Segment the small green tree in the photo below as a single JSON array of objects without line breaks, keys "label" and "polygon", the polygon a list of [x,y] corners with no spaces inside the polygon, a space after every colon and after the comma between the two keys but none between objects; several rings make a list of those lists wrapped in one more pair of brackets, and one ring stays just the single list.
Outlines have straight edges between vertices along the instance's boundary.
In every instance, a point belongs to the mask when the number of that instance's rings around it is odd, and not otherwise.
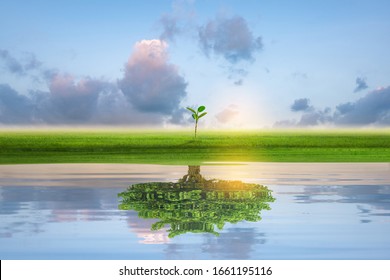
[{"label": "small green tree", "polygon": [[196,112],[193,108],[187,107],[187,109],[193,113],[192,116],[195,121],[195,139],[197,135],[197,128],[199,119],[207,114],[207,112],[202,112],[204,111],[206,107],[202,105],[197,108],[197,110]]},{"label": "small green tree", "polygon": [[138,212],[138,217],[145,219],[160,219],[151,226],[151,230],[155,231],[170,226],[168,238],[187,233],[209,233],[219,236],[217,229],[222,230],[226,223],[235,224],[242,221],[257,222],[261,220],[261,211],[271,210],[270,204],[275,201],[271,191],[265,186],[259,184],[213,179],[209,180],[203,177],[200,172],[200,166],[189,166],[187,174],[177,182],[154,182],[134,184],[125,191],[118,194],[121,199],[118,209],[123,210],[134,210]]}]

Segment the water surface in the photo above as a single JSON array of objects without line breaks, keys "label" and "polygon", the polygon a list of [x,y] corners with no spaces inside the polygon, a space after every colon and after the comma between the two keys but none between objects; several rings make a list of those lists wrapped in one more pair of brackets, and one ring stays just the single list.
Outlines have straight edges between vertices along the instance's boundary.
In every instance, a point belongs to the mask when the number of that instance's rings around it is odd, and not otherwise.
[{"label": "water surface", "polygon": [[[252,164],[222,166],[218,165],[200,167],[199,174],[205,181],[197,179],[199,184],[191,185],[179,191],[174,184],[189,174],[188,166],[126,165],[56,165],[0,166],[0,259],[390,259],[390,169],[388,164]],[[136,185],[146,188],[152,181],[166,187],[167,192],[152,190],[148,193],[134,194],[146,198],[125,203],[122,194],[130,191],[129,186]],[[241,182],[240,189],[236,185],[222,189],[212,185],[207,192],[200,190],[198,185],[203,186],[212,179]],[[257,195],[253,188],[264,191]],[[173,228],[179,231],[172,236]]]}]

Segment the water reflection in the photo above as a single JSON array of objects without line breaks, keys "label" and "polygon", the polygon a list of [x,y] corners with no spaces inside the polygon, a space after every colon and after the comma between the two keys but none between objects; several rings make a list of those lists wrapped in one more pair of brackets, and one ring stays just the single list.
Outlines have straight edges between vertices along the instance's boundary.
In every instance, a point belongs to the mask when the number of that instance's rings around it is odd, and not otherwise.
[{"label": "water reflection", "polygon": [[158,231],[151,231],[152,224],[158,221],[158,219],[139,219],[136,211],[126,211],[127,215],[127,224],[131,232],[135,234],[137,238],[137,243],[144,244],[170,244],[170,239],[166,232]]},{"label": "water reflection", "polygon": [[21,234],[25,235],[38,234],[46,232],[48,225],[52,223],[64,223],[112,220],[113,216],[122,214],[116,212],[117,200],[111,189],[103,189],[63,187],[19,187],[0,187],[1,194],[0,205],[0,217],[2,221],[0,224],[0,238],[11,238],[16,234]]},{"label": "water reflection", "polygon": [[303,203],[307,204],[312,203],[331,203],[354,204],[358,210],[357,214],[361,217],[360,222],[363,223],[369,223],[372,221],[372,217],[377,216],[390,217],[390,186],[354,185],[356,186],[314,186],[306,187],[303,193],[296,196],[297,203]]},{"label": "water reflection", "polygon": [[305,187],[304,192],[301,194],[296,196],[298,203],[332,203],[336,202],[341,203],[367,204],[377,209],[386,210],[390,210],[390,186],[356,185],[351,186],[315,186]]},{"label": "water reflection", "polygon": [[[61,171],[39,171],[38,167],[19,167],[20,172],[12,176],[0,165],[0,259],[259,259],[390,259],[390,178],[377,182],[375,172],[354,177],[347,174],[336,180],[333,173],[324,168],[323,172],[312,173],[311,178],[321,177],[322,181],[318,180],[307,182],[303,169],[283,170],[282,174],[268,173],[267,165],[255,164],[251,166],[222,166],[190,167],[187,174],[187,166],[127,166],[128,172],[113,165],[106,170],[102,167],[87,167],[88,172],[80,166],[65,168]],[[236,181],[208,180],[204,178],[238,178],[243,181],[264,184],[268,182],[268,187]],[[139,184],[127,191],[127,185],[155,181],[160,183]],[[118,203],[125,208],[134,210],[118,210]],[[42,172],[42,176],[37,179],[35,172]],[[292,177],[297,180],[288,182],[284,179]],[[180,177],[175,183],[166,183]],[[273,211],[263,211],[271,206]],[[167,236],[178,234],[174,239]],[[163,226],[161,230],[150,230]],[[118,193],[125,194],[118,198]],[[371,179],[365,180],[368,175]]]},{"label": "water reflection", "polygon": [[176,182],[154,182],[131,185],[126,191],[117,194],[122,199],[118,209],[125,210],[136,210],[140,218],[147,219],[159,219],[151,225],[151,231],[156,231],[168,226],[168,238],[187,233],[209,233],[219,237],[218,230],[222,230],[227,222],[234,224],[241,221],[257,222],[261,220],[261,210],[271,210],[269,203],[276,201],[268,188],[258,184],[248,184],[241,181],[207,180],[200,173],[200,166],[189,166],[188,173]]}]

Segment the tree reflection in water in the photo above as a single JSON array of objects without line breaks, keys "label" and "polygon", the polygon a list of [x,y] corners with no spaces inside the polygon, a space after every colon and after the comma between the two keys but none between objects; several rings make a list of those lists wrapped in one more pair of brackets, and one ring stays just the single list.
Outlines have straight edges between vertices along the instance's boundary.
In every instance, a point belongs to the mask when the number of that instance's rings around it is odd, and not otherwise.
[{"label": "tree reflection in water", "polygon": [[124,192],[117,194],[122,199],[118,209],[125,210],[133,210],[137,211],[140,218],[149,219],[156,218],[160,220],[152,225],[152,230],[158,230],[162,228],[166,225],[170,226],[168,237],[172,238],[178,235],[190,232],[195,233],[211,233],[217,236],[220,234],[215,230],[215,226],[221,231],[226,223],[236,223],[242,221],[256,222],[262,219],[260,215],[262,210],[271,210],[269,203],[275,201],[267,187],[257,184],[250,184],[239,181],[211,180],[205,179],[200,173],[200,166],[189,166],[188,173],[175,183],[171,182],[156,182],[136,184],[131,186]]}]

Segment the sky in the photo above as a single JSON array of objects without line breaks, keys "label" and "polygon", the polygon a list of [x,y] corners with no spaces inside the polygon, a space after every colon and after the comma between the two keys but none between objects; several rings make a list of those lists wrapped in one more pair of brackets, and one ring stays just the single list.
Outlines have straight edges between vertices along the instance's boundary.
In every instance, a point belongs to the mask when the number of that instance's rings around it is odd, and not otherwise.
[{"label": "sky", "polygon": [[194,124],[187,107],[206,106],[207,115],[199,121],[202,127],[223,129],[305,127],[385,127],[390,125],[390,5],[388,0],[331,0],[327,1],[247,0],[206,1],[196,0],[127,1],[77,0],[37,1],[0,0],[0,126],[85,125],[168,127],[189,127]]}]

